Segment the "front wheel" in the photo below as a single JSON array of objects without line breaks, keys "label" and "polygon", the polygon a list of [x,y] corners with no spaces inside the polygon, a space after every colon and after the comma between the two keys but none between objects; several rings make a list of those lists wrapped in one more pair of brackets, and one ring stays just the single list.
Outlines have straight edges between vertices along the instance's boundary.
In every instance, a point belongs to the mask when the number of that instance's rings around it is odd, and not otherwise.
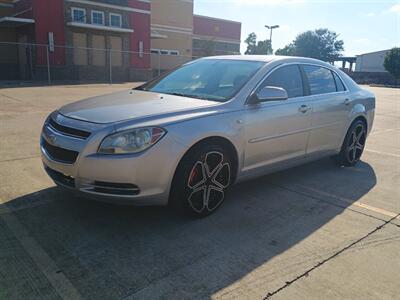
[{"label": "front wheel", "polygon": [[363,153],[365,146],[367,134],[367,130],[366,125],[363,121],[357,119],[350,127],[344,141],[342,146],[341,151],[338,155],[333,157],[336,162],[340,165],[349,166],[353,166],[358,163]]},{"label": "front wheel", "polygon": [[191,150],[184,158],[179,165],[171,187],[170,204],[175,208],[192,216],[199,217],[204,217],[216,211],[225,200],[228,188],[231,184],[232,178],[232,161],[227,151],[222,147],[218,145],[201,145]]}]

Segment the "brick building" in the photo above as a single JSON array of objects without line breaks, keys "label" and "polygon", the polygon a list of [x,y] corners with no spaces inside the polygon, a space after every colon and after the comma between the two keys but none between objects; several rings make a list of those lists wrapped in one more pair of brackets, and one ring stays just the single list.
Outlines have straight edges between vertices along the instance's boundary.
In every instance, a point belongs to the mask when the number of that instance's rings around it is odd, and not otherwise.
[{"label": "brick building", "polygon": [[169,69],[194,58],[213,55],[236,54],[240,54],[241,23],[233,21],[208,17],[204,16],[194,15],[193,8],[193,0],[153,0],[151,3],[151,38],[152,68]]},{"label": "brick building", "polygon": [[[108,81],[112,74],[113,81],[144,80],[152,77],[152,69],[169,69],[194,57],[215,54],[239,53],[241,24],[236,22],[193,15],[193,0],[187,0],[51,0],[0,0],[0,79],[45,79],[50,70],[52,79],[71,80],[93,80]],[[207,53],[199,43],[213,43],[213,53]],[[48,62],[51,67],[47,68]]]},{"label": "brick building", "polygon": [[219,55],[236,54],[240,54],[241,32],[241,23],[239,22],[197,15],[194,15],[193,55],[196,56]]}]

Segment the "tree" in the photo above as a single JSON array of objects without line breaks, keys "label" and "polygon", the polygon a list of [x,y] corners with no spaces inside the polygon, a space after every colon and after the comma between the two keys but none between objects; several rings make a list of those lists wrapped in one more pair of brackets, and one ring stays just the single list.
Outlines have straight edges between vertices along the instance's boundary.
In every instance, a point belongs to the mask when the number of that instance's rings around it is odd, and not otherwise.
[{"label": "tree", "polygon": [[386,53],[384,61],[384,66],[386,70],[396,78],[396,82],[400,77],[400,48],[396,47],[390,50],[390,51]]},{"label": "tree", "polygon": [[295,48],[293,44],[292,43],[287,45],[284,48],[280,49],[278,49],[275,53],[276,55],[289,56],[295,56]]},{"label": "tree", "polygon": [[247,45],[247,49],[245,53],[246,54],[252,54],[252,53],[257,46],[257,37],[255,33],[253,32],[254,33],[250,33],[248,37],[246,38],[245,42]]},{"label": "tree", "polygon": [[245,53],[245,54],[252,55],[262,55],[271,54],[273,53],[273,49],[272,49],[270,40],[258,41],[257,43],[257,37],[255,33],[250,33],[248,37],[246,38],[245,42],[247,45],[247,49]]},{"label": "tree", "polygon": [[344,49],[344,44],[343,40],[338,39],[338,34],[334,32],[327,29],[316,29],[318,30],[308,31],[304,32],[298,35],[292,43],[288,45],[283,48],[276,51],[277,56],[278,55],[299,56],[308,57],[319,59],[325,61],[331,62],[341,56],[341,53]]}]

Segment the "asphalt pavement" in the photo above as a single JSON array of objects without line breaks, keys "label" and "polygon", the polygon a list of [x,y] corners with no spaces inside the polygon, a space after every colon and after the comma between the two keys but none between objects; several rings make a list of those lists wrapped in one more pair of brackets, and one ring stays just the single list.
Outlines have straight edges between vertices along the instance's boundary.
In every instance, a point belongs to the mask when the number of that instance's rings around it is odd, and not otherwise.
[{"label": "asphalt pavement", "polygon": [[38,144],[41,127],[46,116],[62,104],[97,95],[128,89],[133,84],[93,85],[3,88],[0,92],[0,299],[295,299],[400,299],[400,89],[366,87],[377,95],[376,119],[361,162],[353,168],[338,168],[328,158],[237,185],[232,188],[228,200],[216,214],[202,220],[191,220],[171,214],[166,208],[142,208],[118,206],[90,201],[69,194],[55,187],[42,168]]}]

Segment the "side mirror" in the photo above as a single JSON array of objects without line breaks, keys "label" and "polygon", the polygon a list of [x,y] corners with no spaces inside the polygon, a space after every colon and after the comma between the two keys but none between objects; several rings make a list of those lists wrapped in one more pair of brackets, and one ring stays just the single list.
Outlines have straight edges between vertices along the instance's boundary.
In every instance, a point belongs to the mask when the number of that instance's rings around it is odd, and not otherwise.
[{"label": "side mirror", "polygon": [[288,99],[288,95],[285,89],[279,87],[267,86],[260,90],[256,93],[252,95],[248,102],[250,104],[256,104],[262,102],[271,101],[286,100]]}]

